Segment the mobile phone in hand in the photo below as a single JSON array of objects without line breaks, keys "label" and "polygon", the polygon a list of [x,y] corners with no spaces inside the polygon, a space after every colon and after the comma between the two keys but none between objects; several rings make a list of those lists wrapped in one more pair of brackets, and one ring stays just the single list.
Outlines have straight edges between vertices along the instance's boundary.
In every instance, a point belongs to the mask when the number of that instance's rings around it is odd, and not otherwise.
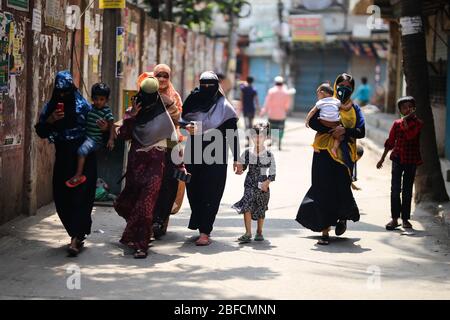
[{"label": "mobile phone in hand", "polygon": [[194,121],[190,121],[180,120],[178,123],[180,127],[181,128],[185,128],[189,125],[195,125],[195,122]]},{"label": "mobile phone in hand", "polygon": [[59,112],[64,112],[64,103],[58,103],[56,107],[56,110]]},{"label": "mobile phone in hand", "polygon": [[192,175],[189,173],[186,174],[184,171],[180,170],[175,170],[174,174],[174,178],[175,178],[181,181],[185,181],[183,182],[188,183],[191,181]]}]

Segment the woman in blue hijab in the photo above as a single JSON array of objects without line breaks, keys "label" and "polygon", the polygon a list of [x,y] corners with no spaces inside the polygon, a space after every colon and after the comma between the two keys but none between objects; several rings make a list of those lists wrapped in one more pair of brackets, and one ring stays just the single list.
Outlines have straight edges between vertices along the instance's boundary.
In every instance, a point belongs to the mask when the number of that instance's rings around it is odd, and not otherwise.
[{"label": "woman in blue hijab", "polygon": [[[87,182],[77,188],[69,188],[64,184],[73,174],[77,165],[77,151],[85,138],[86,116],[91,109],[90,105],[74,85],[72,75],[67,71],[57,72],[52,98],[45,105],[40,115],[39,120],[35,127],[36,132],[40,138],[46,139],[55,146],[55,162],[53,172],[53,196],[57,212],[71,240],[68,251],[70,255],[76,256],[83,246],[86,235],[90,234],[92,221],[91,216],[95,195],[97,172],[95,153],[90,154],[86,160],[84,174],[87,178]],[[108,130],[108,124],[99,122],[99,127],[103,130]]]}]

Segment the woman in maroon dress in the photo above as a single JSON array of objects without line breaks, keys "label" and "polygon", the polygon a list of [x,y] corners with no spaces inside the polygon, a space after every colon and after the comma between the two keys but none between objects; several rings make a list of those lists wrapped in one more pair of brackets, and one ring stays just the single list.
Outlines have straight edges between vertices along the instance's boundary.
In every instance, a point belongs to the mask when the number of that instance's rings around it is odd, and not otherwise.
[{"label": "woman in maroon dress", "polygon": [[126,176],[126,186],[119,196],[115,203],[115,210],[126,220],[127,224],[120,242],[135,250],[134,258],[146,258],[152,230],[152,223],[155,206],[161,187],[166,159],[165,158],[168,140],[177,139],[176,132],[171,116],[179,117],[167,109],[176,108],[175,104],[164,96],[158,95],[158,81],[154,78],[148,78],[143,81],[132,110],[127,112],[127,116],[119,130],[118,137],[127,140],[131,140],[131,145],[128,155],[128,162]]}]

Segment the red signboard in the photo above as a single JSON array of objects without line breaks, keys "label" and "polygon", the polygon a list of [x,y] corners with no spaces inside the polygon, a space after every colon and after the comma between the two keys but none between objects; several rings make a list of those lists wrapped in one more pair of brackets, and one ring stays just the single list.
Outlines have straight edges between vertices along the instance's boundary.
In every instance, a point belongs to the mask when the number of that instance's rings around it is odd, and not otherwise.
[{"label": "red signboard", "polygon": [[291,29],[292,39],[293,42],[321,42],[325,40],[325,34],[323,24],[322,15],[291,15],[289,19],[289,24]]}]

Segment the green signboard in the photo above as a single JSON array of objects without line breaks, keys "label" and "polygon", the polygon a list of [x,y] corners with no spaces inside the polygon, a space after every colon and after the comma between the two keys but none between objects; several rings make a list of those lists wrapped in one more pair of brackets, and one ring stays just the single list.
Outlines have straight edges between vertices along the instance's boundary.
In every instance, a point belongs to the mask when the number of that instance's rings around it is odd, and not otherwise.
[{"label": "green signboard", "polygon": [[9,0],[7,1],[7,5],[10,9],[11,8],[21,11],[29,11],[29,0]]}]

